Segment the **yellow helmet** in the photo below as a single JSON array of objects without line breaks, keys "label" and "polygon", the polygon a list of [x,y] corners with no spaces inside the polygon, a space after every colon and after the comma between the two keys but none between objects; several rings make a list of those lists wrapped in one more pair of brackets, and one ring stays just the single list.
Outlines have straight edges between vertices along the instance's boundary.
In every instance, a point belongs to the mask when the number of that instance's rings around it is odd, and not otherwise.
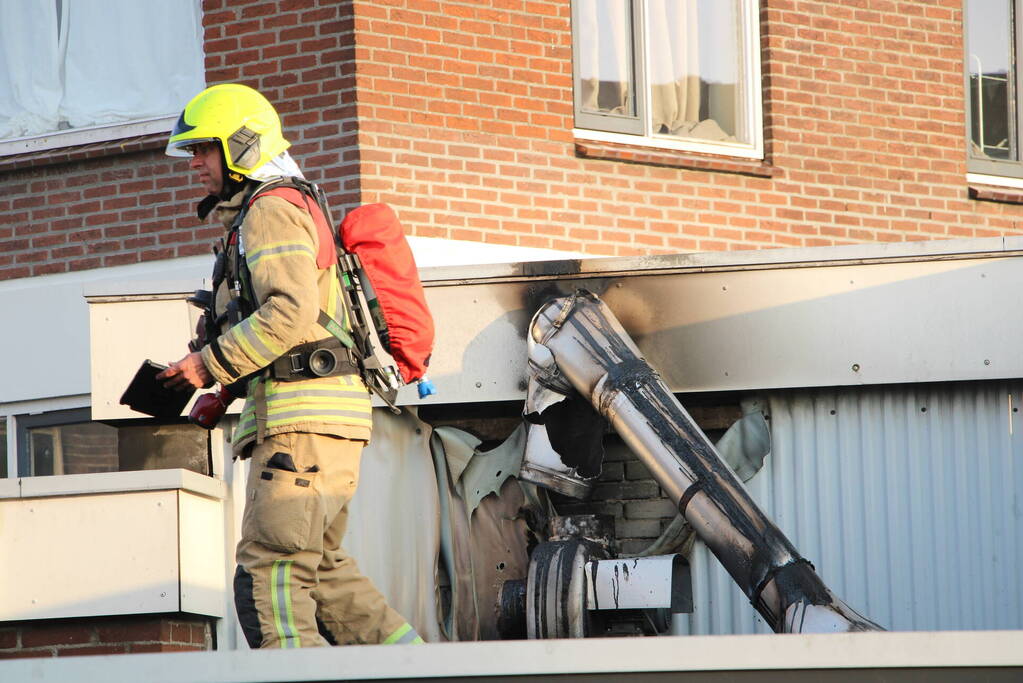
[{"label": "yellow helmet", "polygon": [[197,95],[187,104],[171,133],[165,153],[170,156],[186,157],[191,155],[187,147],[198,143],[216,141],[220,143],[228,169],[245,176],[290,147],[290,143],[283,137],[278,114],[268,100],[256,90],[242,84],[220,84],[208,88]]}]

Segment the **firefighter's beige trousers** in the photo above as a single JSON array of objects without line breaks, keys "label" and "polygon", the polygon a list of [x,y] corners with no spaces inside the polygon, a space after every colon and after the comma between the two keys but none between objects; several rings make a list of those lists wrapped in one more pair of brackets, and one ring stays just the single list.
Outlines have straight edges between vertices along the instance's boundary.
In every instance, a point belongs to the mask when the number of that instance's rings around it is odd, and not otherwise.
[{"label": "firefighter's beige trousers", "polygon": [[270,436],[252,448],[241,540],[235,555],[239,566],[235,579],[235,596],[238,613],[250,645],[265,647],[299,647],[328,645],[324,635],[338,644],[423,642],[407,622],[386,604],[385,598],[340,546],[347,526],[348,504],[356,490],[363,442],[319,434],[289,433]]}]

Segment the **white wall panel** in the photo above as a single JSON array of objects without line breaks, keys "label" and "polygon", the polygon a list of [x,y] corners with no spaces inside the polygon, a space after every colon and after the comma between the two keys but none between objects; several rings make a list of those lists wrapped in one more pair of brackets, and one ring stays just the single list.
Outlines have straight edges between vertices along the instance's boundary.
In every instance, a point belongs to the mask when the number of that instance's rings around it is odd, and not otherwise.
[{"label": "white wall panel", "polygon": [[[1016,412],[1023,403],[1023,382],[980,382],[779,392],[770,396],[773,449],[762,470],[748,484],[751,494],[834,591],[856,609],[887,628],[897,630],[1023,629],[1023,477],[1023,413]],[[698,543],[692,557],[696,610],[690,621],[692,633],[729,633],[770,632],[706,547]]]},{"label": "white wall panel", "polygon": [[224,596],[227,589],[223,501],[227,492],[223,482],[181,469],[35,477],[7,480],[0,489],[0,576],[0,621],[117,615],[182,611],[221,617],[226,614]]}]

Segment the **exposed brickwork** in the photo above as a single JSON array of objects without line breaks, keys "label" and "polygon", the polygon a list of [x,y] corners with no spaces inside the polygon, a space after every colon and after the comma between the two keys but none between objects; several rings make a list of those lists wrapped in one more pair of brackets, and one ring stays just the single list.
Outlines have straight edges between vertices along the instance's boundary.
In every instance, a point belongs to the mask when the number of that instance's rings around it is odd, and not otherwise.
[{"label": "exposed brickwork", "polygon": [[[615,434],[605,437],[605,456],[601,473],[596,481],[590,498],[582,501],[551,493],[551,499],[559,514],[599,514],[610,515],[614,518],[617,552],[628,555],[639,553],[652,545],[677,515],[677,509],[648,470]],[[743,416],[737,404],[719,405],[688,405],[688,411],[712,441],[716,441],[733,422]]]},{"label": "exposed brickwork", "polygon": [[30,622],[9,622],[0,627],[0,659],[130,653],[210,650],[213,646],[212,619],[188,615],[145,615],[138,616],[45,620]]},{"label": "exposed brickwork", "polygon": [[[313,180],[322,181],[338,209],[381,199],[395,205],[410,234],[562,249],[607,255],[990,236],[1023,232],[1023,211],[1014,192],[968,189],[965,176],[962,4],[959,0],[828,2],[817,0],[762,0],[761,7],[763,93],[766,154],[764,163],[597,144],[573,139],[570,0],[204,0],[207,82],[241,81],[261,89],[278,105],[296,154]],[[163,157],[157,137],[0,161],[0,280],[204,253],[219,229],[200,225],[191,210],[199,194],[179,161]]]},{"label": "exposed brickwork", "polygon": [[63,466],[63,474],[117,471],[119,466],[118,451],[118,436],[116,430],[106,425],[95,423],[89,423],[60,428]]}]

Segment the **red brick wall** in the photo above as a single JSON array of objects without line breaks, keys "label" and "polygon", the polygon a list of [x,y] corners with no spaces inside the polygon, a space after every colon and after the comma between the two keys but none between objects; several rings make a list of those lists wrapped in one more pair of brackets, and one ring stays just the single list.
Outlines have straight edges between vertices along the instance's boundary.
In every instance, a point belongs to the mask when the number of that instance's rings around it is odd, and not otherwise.
[{"label": "red brick wall", "polygon": [[761,20],[767,164],[758,168],[673,153],[654,155],[645,150],[590,149],[586,154],[646,161],[650,163],[579,157],[571,132],[572,116],[570,14],[568,0],[388,2],[356,0],[357,60],[364,201],[384,200],[402,207],[401,215],[417,234],[620,255],[641,253],[989,236],[1020,232],[1021,206],[969,199],[966,183],[961,0],[829,2],[802,0],[763,0]]},{"label": "red brick wall", "polygon": [[[0,158],[0,280],[18,278],[208,253],[223,228],[201,224],[193,210],[202,193],[189,174],[185,160],[164,157],[165,134],[131,140]],[[278,107],[294,151],[312,180],[323,182],[336,206],[358,202],[352,89],[350,1],[282,0],[203,0],[207,83],[242,82],[260,89]]]},{"label": "red brick wall", "polygon": [[208,618],[186,615],[146,615],[139,616],[86,619],[47,620],[31,622],[14,622],[0,625],[0,659],[130,653],[212,650],[213,645],[212,621]]},{"label": "red brick wall", "polygon": [[[761,0],[763,92],[767,159],[764,164],[736,163],[698,156],[577,143],[572,136],[570,0],[204,0],[208,82],[242,81],[263,90],[279,108],[296,154],[313,180],[323,181],[337,209],[380,199],[395,204],[410,234],[621,255],[643,253],[1019,234],[1023,215],[1018,193],[978,193],[994,202],[970,198],[966,182],[961,0],[828,2],[817,0]],[[199,194],[180,161],[162,156],[162,135],[121,144],[0,159],[0,279],[206,253],[218,229],[200,225],[191,210]]]}]

